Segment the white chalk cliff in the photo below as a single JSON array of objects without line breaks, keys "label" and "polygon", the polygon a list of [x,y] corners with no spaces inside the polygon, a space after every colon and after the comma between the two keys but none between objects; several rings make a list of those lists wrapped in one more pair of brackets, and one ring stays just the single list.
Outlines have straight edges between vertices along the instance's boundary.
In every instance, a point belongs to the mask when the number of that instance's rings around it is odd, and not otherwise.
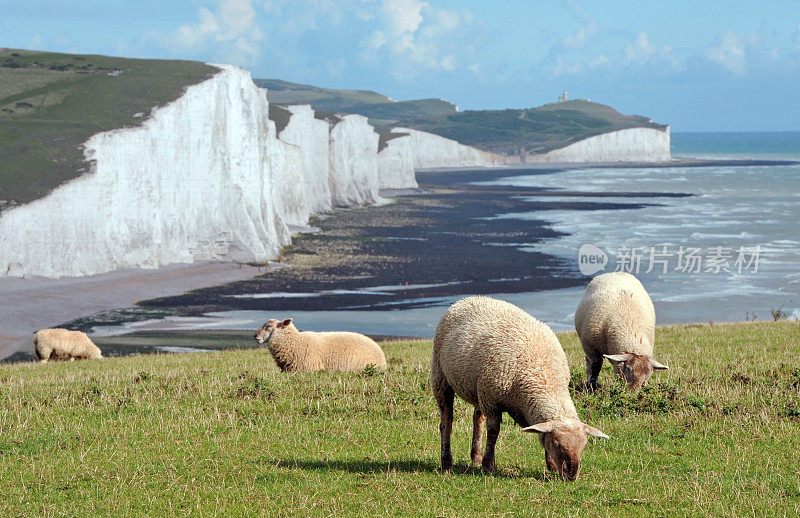
[{"label": "white chalk cliff", "polygon": [[494,165],[516,161],[516,157],[508,157],[477,149],[437,135],[407,128],[393,128],[392,132],[406,135],[388,140],[386,148],[378,153],[379,168],[386,187],[398,188],[405,187],[412,182],[415,187],[414,170],[423,168]]},{"label": "white chalk cliff", "polygon": [[[391,153],[378,154],[378,136],[362,115],[346,115],[333,125],[316,119],[310,107],[290,107],[291,119],[278,137],[269,113],[265,91],[254,86],[249,73],[233,66],[219,65],[220,71],[208,80],[189,87],[179,99],[155,110],[140,126],[96,134],[85,143],[85,155],[92,164],[91,171],[60,186],[41,199],[0,213],[0,275],[81,276],[127,267],[152,268],[171,263],[213,259],[243,262],[263,262],[277,257],[281,248],[291,241],[287,225],[304,225],[312,214],[330,211],[335,206],[349,206],[380,201],[379,189],[415,187],[413,168],[431,165],[482,165],[495,162],[483,160],[484,153],[442,138],[418,132],[390,141]],[[396,160],[384,158],[394,152]]]},{"label": "white chalk cliff", "polygon": [[525,157],[525,162],[661,162],[670,160],[670,131],[668,127],[664,130],[652,128],[632,128],[607,133],[585,139],[547,153],[536,155],[529,155]]}]

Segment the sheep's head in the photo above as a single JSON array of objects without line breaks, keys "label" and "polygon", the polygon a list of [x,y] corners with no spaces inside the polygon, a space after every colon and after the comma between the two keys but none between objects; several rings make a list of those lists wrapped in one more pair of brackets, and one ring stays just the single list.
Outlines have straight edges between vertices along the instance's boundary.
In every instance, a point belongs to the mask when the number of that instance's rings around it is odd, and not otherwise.
[{"label": "sheep's head", "polygon": [[269,320],[257,330],[253,337],[258,344],[263,344],[269,341],[275,331],[281,328],[287,327],[292,324],[292,319],[289,318],[282,321],[275,319],[271,319]]},{"label": "sheep's head", "polygon": [[523,431],[531,433],[539,433],[540,441],[545,451],[545,457],[548,469],[559,474],[564,480],[573,481],[578,478],[580,470],[580,458],[587,442],[587,436],[610,438],[599,430],[576,419],[566,419],[558,421],[550,421],[523,428]]},{"label": "sheep's head", "polygon": [[641,355],[629,353],[609,355],[602,355],[611,362],[615,372],[623,378],[629,389],[638,391],[651,376],[655,370],[664,369],[669,369],[666,365],[660,363],[648,355]]}]

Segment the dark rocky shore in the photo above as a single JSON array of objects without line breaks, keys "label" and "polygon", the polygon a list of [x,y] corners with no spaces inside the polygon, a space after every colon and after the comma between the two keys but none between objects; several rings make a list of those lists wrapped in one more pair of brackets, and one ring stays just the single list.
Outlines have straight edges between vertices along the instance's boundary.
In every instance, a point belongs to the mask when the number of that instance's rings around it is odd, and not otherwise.
[{"label": "dark rocky shore", "polygon": [[[598,197],[626,197],[635,195],[623,192],[597,193],[503,186],[477,186],[470,183],[519,175],[548,174],[560,169],[548,168],[490,169],[418,172],[419,190],[401,193],[390,204],[356,209],[338,209],[332,217],[310,221],[320,232],[295,236],[293,244],[285,250],[280,260],[289,266],[251,279],[189,292],[183,295],[139,302],[142,307],[174,314],[197,315],[212,311],[239,310],[339,310],[404,309],[441,304],[446,297],[480,293],[514,293],[547,290],[583,285],[589,280],[581,275],[574,263],[549,255],[519,249],[561,235],[550,228],[546,215],[547,210],[635,209],[653,204],[597,202]],[[494,219],[497,214],[542,212],[542,220]],[[683,193],[635,193],[636,198],[651,197],[656,205],[659,198],[691,195]],[[282,294],[263,298],[241,297],[248,294]],[[559,200],[541,201],[548,196],[557,196]]]}]

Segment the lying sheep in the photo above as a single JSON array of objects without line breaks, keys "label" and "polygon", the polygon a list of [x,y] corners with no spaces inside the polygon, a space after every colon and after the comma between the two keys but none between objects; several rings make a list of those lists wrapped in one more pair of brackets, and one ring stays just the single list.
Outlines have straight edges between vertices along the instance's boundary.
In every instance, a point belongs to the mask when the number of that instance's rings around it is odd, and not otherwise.
[{"label": "lying sheep", "polygon": [[622,376],[630,389],[637,390],[649,379],[655,369],[669,368],[653,359],[655,313],[652,301],[641,283],[631,274],[620,272],[613,272],[596,276],[588,286],[575,314],[575,327],[584,350],[586,359],[587,387],[596,391],[598,374],[601,370],[604,356],[610,361],[616,373]]},{"label": "lying sheep", "polygon": [[[440,321],[435,332],[431,375],[432,389],[440,411],[441,461],[443,470],[452,468],[450,441],[455,393],[474,407],[471,458],[489,472],[495,472],[495,447],[504,411],[527,432],[537,432],[544,450],[547,468],[568,480],[575,480],[579,474],[581,454],[587,442],[587,435],[608,438],[601,431],[580,421],[568,389],[570,373],[565,354],[557,338],[547,325],[543,324],[512,304],[486,297],[469,297],[453,304]],[[479,451],[484,422],[487,428],[487,442],[484,456]]]},{"label": "lying sheep", "polygon": [[35,352],[39,360],[44,363],[50,360],[68,360],[73,361],[77,359],[102,359],[101,351],[89,338],[86,333],[59,328],[41,329],[36,332],[34,338]]},{"label": "lying sheep", "polygon": [[255,333],[254,337],[257,343],[262,344],[266,343],[279,368],[287,372],[310,372],[323,370],[334,371],[358,371],[370,366],[385,368],[386,364],[384,353],[378,344],[367,336],[351,332],[299,332],[292,323],[292,318],[281,321],[270,319]]}]

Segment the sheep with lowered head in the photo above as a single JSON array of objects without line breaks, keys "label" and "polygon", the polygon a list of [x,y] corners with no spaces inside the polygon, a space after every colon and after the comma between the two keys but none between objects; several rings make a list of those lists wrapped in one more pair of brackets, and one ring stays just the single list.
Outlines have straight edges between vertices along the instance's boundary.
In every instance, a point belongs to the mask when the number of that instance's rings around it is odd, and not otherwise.
[{"label": "sheep with lowered head", "polygon": [[[449,308],[439,323],[435,332],[431,375],[432,389],[440,411],[441,461],[443,470],[452,468],[450,441],[452,426],[454,398],[455,394],[474,406],[471,458],[489,472],[495,472],[495,447],[504,411],[527,432],[536,432],[544,449],[547,468],[568,480],[575,480],[579,475],[581,455],[589,436],[608,438],[600,430],[581,422],[569,393],[570,371],[565,354],[557,338],[550,328],[510,303],[486,297],[478,296],[460,300]],[[484,423],[487,429],[487,440],[484,456],[479,453]]]},{"label": "sheep with lowered head", "polygon": [[669,368],[652,358],[655,336],[655,313],[653,304],[644,287],[633,275],[622,272],[613,272],[597,276],[590,282],[575,314],[575,327],[585,353],[587,378],[587,388],[596,391],[598,374],[602,368],[603,358],[607,358],[613,366],[616,373],[622,377],[630,389],[637,390],[649,379],[654,370]]},{"label": "sheep with lowered head", "polygon": [[78,331],[73,331],[61,328],[41,329],[35,333],[34,340],[35,352],[39,360],[44,363],[50,360],[68,360],[73,361],[77,359],[102,359],[101,351],[89,338],[85,333]]},{"label": "sheep with lowered head", "polygon": [[258,344],[266,343],[279,368],[286,372],[311,372],[323,370],[332,371],[360,371],[371,365],[378,368],[386,368],[386,362],[384,353],[378,344],[367,336],[351,332],[324,332],[298,331],[290,318],[281,321],[271,318],[253,335]]}]

